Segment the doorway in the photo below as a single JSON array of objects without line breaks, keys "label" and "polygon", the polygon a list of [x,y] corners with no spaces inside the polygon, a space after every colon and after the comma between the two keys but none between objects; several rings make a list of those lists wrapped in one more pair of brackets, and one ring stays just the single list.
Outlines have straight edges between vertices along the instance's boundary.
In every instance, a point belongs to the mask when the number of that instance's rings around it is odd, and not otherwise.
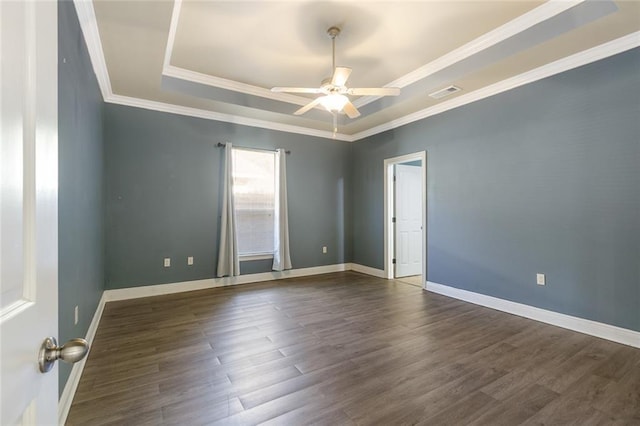
[{"label": "doorway", "polygon": [[426,151],[414,153],[384,160],[384,223],[385,227],[384,234],[384,268],[386,279],[400,279],[409,283],[425,288],[427,274],[426,253]]}]

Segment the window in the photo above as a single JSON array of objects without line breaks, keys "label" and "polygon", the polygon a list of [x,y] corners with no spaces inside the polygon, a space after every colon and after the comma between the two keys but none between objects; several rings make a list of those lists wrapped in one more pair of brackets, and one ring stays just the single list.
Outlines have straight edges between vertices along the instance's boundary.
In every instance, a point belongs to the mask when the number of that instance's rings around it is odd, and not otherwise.
[{"label": "window", "polygon": [[236,227],[239,256],[243,257],[265,255],[273,255],[274,249],[276,182],[275,174],[276,166],[276,153],[267,151],[257,151],[233,148],[232,152],[233,166],[233,189],[236,219]]}]

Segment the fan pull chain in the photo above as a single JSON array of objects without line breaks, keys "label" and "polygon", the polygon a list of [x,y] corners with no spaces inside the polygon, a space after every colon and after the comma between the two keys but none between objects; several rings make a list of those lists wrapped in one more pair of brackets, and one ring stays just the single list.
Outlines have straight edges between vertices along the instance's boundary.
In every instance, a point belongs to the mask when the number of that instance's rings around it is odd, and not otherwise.
[{"label": "fan pull chain", "polygon": [[332,137],[335,139],[336,138],[337,130],[337,113],[335,112],[333,112],[333,133]]}]

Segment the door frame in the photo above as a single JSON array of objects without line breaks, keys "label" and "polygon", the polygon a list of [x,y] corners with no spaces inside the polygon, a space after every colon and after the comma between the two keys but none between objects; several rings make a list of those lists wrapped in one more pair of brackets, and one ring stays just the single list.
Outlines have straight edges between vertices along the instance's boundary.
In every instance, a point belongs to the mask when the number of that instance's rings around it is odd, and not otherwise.
[{"label": "door frame", "polygon": [[392,222],[395,200],[393,175],[394,176],[393,168],[397,164],[420,160],[421,164],[422,183],[421,188],[422,204],[422,287],[426,290],[427,274],[427,197],[426,191],[427,167],[427,154],[425,150],[413,153],[385,159],[384,162],[384,274],[387,279],[394,279],[393,259],[394,249],[394,226]]}]

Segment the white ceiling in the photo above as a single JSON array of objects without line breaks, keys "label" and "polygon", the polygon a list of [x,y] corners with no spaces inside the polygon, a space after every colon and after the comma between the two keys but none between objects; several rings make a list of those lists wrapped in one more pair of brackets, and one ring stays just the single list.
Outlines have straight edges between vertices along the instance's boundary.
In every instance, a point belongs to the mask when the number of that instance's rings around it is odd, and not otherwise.
[{"label": "white ceiling", "polygon": [[[291,115],[310,97],[270,92],[272,86],[318,87],[322,79],[331,75],[331,41],[325,31],[334,24],[343,30],[336,41],[337,65],[352,67],[349,87],[401,86],[401,96],[390,98],[351,98],[363,115],[353,120],[341,116],[337,139],[355,140],[513,88],[640,45],[640,1],[582,0],[550,1],[409,1],[379,2],[357,1],[140,1],[76,0],[76,7],[105,101],[237,123],[332,138],[331,115],[319,107],[302,116]],[[427,95],[451,84],[463,89],[459,92],[437,101]]]}]

